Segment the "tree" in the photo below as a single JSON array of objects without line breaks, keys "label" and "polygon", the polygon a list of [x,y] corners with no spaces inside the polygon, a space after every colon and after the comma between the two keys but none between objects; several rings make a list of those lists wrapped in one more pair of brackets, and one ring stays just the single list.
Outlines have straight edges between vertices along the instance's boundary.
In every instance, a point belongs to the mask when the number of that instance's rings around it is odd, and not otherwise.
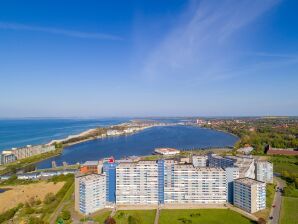
[{"label": "tree", "polygon": [[116,222],[113,218],[109,216],[105,221],[104,224],[116,224]]}]

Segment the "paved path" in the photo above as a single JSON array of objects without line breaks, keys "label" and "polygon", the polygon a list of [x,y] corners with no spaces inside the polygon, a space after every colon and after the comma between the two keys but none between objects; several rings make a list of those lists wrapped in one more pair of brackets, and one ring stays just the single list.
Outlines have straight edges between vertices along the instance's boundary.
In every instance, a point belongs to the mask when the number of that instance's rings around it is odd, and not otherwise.
[{"label": "paved path", "polygon": [[156,211],[156,214],[154,224],[158,224],[159,222],[160,208],[158,207]]},{"label": "paved path", "polygon": [[[271,207],[271,211],[269,217],[274,217],[271,219],[269,218],[269,224],[278,224],[279,222],[280,211],[281,207],[282,199],[282,193],[280,191],[276,191],[278,192],[275,192],[274,200],[273,201],[273,205],[275,205],[275,207]],[[277,185],[275,186],[278,187],[279,189],[283,189],[285,186],[285,185],[284,181],[277,177],[274,177],[276,181]]]}]

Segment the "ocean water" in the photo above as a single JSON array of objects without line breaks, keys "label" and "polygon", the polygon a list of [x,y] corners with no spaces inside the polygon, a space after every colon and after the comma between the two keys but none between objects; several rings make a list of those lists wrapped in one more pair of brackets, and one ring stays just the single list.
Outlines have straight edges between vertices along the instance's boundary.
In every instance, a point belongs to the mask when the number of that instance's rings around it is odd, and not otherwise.
[{"label": "ocean water", "polygon": [[0,119],[0,151],[14,147],[20,147],[25,146],[29,144],[33,145],[36,144],[44,144],[49,142],[54,139],[59,139],[67,137],[68,135],[77,134],[88,129],[100,126],[106,126],[113,125],[128,121],[129,119],[124,118],[122,119]]},{"label": "ocean water", "polygon": [[97,160],[106,157],[114,156],[117,159],[134,155],[139,156],[152,154],[156,147],[172,147],[184,150],[188,150],[196,148],[220,147],[233,146],[238,139],[236,136],[226,133],[209,129],[202,128],[191,126],[166,126],[162,127],[154,127],[132,135],[112,137],[94,140],[66,147],[61,155],[41,162],[36,166],[39,168],[50,168],[52,161],[56,161],[57,165],[61,165],[64,161],[70,164],[73,164],[78,162],[82,163],[88,160]]}]

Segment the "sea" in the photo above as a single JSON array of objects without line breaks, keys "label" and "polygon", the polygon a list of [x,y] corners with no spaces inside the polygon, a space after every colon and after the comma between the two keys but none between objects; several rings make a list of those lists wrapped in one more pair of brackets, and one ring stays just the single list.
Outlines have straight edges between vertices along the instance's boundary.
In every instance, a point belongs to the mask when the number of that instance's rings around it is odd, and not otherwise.
[{"label": "sea", "polygon": [[[159,121],[172,122],[173,126],[164,126],[149,128],[135,134],[124,136],[107,137],[107,138],[93,140],[65,147],[61,155],[45,160],[37,164],[37,168],[50,168],[53,160],[58,165],[62,165],[63,161],[69,164],[82,163],[89,160],[99,160],[99,159],[112,156],[117,159],[124,158],[130,156],[140,156],[152,154],[157,147],[172,147],[185,150],[228,147],[232,147],[238,140],[236,136],[226,133],[214,130],[192,126],[174,125],[182,120],[180,119],[159,119]],[[14,147],[19,147],[31,144],[42,144],[47,143],[54,139],[60,139],[99,126],[103,127],[122,123],[131,120],[131,118],[112,118],[108,119],[6,119],[0,120],[0,151]]]}]

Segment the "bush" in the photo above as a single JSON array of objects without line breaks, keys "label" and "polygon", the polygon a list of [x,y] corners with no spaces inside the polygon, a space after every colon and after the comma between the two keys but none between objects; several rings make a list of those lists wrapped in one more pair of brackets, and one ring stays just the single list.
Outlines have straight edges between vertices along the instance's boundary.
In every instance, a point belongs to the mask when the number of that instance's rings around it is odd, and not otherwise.
[{"label": "bush", "polygon": [[45,222],[40,218],[34,217],[30,217],[29,220],[28,224],[45,224]]},{"label": "bush", "polygon": [[53,193],[50,193],[46,194],[44,201],[45,204],[49,204],[53,202],[54,200],[55,202],[55,195]]},{"label": "bush", "polygon": [[63,220],[69,220],[71,217],[71,215],[69,211],[65,210],[63,212],[62,210],[61,217]]},{"label": "bush", "polygon": [[141,222],[141,221],[138,217],[130,216],[128,218],[128,224],[140,224]]}]

